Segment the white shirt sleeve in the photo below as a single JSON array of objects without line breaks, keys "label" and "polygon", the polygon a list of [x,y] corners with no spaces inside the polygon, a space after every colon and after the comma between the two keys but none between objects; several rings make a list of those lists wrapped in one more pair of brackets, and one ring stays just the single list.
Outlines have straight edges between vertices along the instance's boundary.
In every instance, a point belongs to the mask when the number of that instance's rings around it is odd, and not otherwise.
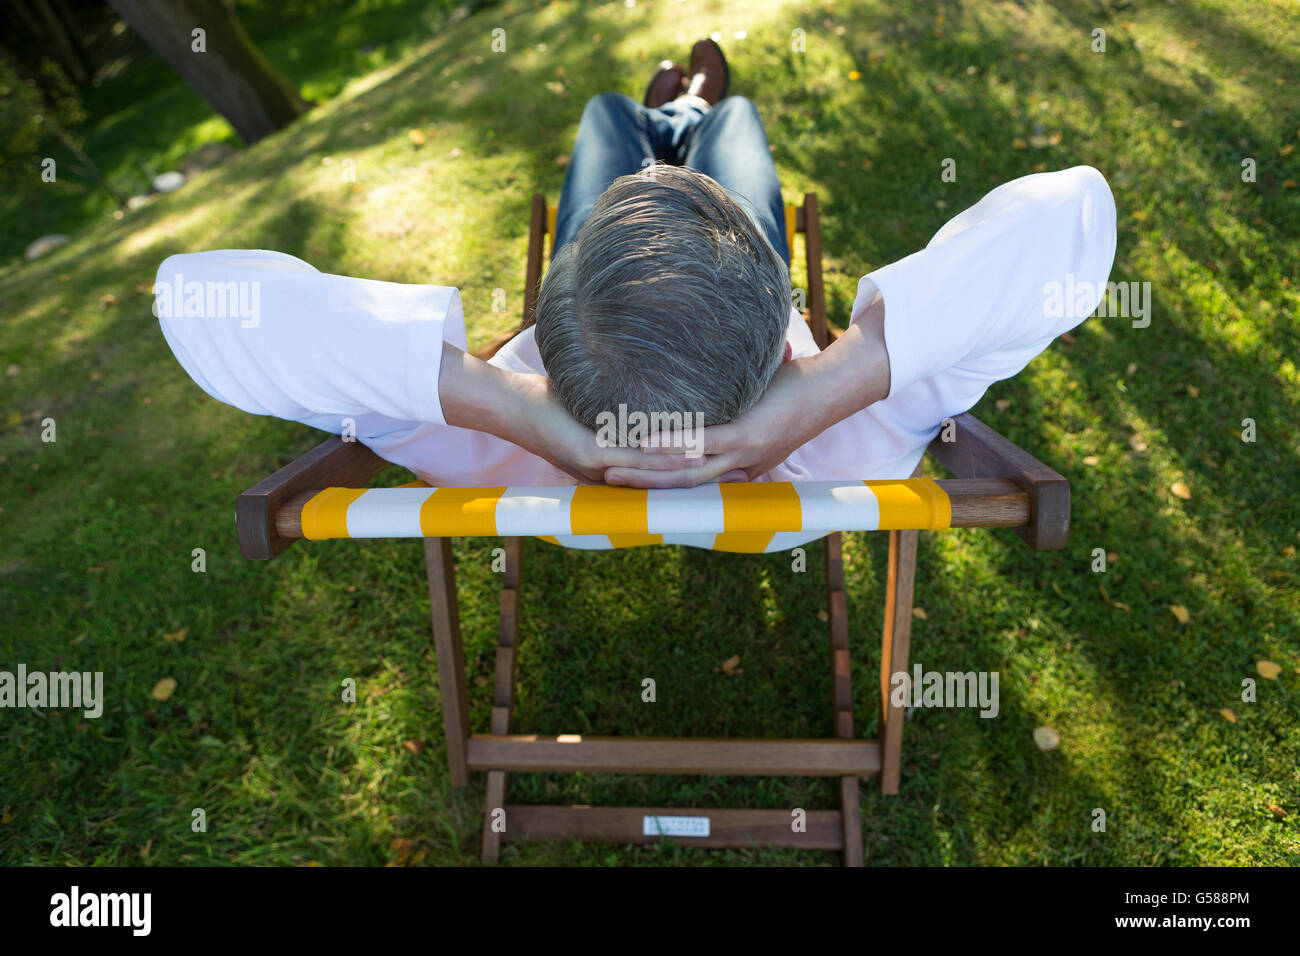
[{"label": "white shirt sleeve", "polygon": [[1080,166],[1056,172],[1031,175],[1000,185],[942,227],[925,249],[863,277],[854,310],[879,288],[885,306],[884,331],[892,379],[888,397],[844,419],[797,450],[767,476],[774,480],[897,478],[909,475],[944,420],[972,408],[992,383],[1015,375],[1054,340],[1093,312],[1104,293],[1116,249],[1116,210],[1108,185],[1097,169]]},{"label": "white shirt sleeve", "polygon": [[389,461],[407,468],[431,485],[572,484],[575,480],[540,458],[496,436],[446,424],[439,401],[438,381],[444,340],[464,350],[467,344],[458,290],[450,287],[399,284],[325,274],[292,255],[260,250],[225,250],[171,256],[160,265],[155,285],[156,310],[163,333],[184,370],[213,398],[251,413],[297,421],[336,434],[351,429],[358,440]]},{"label": "white shirt sleeve", "polygon": [[458,289],[450,287],[402,284],[324,274],[296,257],[276,252],[223,250],[170,256],[160,265],[155,284],[155,308],[163,333],[181,365],[208,394],[248,412],[301,421],[374,415],[400,422],[445,423],[437,391],[443,341],[465,348],[466,338]]},{"label": "white shirt sleeve", "polygon": [[[1116,239],[1114,202],[1104,177],[1093,167],[1079,166],[1057,172],[1029,175],[999,186],[943,226],[924,249],[866,276],[882,292],[885,308],[884,332],[890,359],[892,394],[953,367],[966,367],[996,353],[1008,356],[989,371],[1005,370],[1000,379],[1015,373],[1055,337],[1077,325],[1097,307],[1113,261]],[[1079,294],[1057,311],[1048,289],[1050,282]]]}]

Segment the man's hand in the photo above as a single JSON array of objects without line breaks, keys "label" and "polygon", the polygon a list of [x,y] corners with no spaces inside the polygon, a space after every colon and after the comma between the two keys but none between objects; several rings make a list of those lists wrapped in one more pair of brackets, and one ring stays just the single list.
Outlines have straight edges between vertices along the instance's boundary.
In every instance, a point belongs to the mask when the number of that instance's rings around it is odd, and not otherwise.
[{"label": "man's hand", "polygon": [[[754,480],[772,470],[808,441],[841,420],[889,394],[890,388],[889,360],[883,331],[884,303],[877,288],[874,296],[863,296],[864,305],[853,316],[849,329],[821,353],[783,364],[757,404],[733,422],[704,428],[703,440],[694,435],[695,447],[708,458],[703,467],[669,470],[616,466],[605,470],[607,483],[656,488],[692,487],[701,483]],[[676,460],[673,446],[664,450]]]},{"label": "man's hand", "polygon": [[450,425],[483,431],[514,443],[542,458],[580,481],[599,484],[610,467],[624,467],[647,472],[670,469],[698,470],[707,463],[703,457],[688,458],[684,453],[647,452],[636,448],[601,447],[594,431],[572,418],[552,390],[547,376],[519,373],[492,366],[445,342],[439,372],[439,397],[445,421]]},{"label": "man's hand", "polygon": [[[654,488],[689,487],[710,482],[753,480],[780,464],[795,450],[822,431],[826,425],[822,414],[818,413],[818,393],[824,384],[816,374],[816,356],[784,363],[758,403],[733,422],[706,427],[702,436],[693,436],[694,447],[704,452],[700,467],[669,470],[622,466],[609,467],[603,476],[609,484]],[[682,453],[670,443],[658,450],[664,457],[674,459]],[[646,457],[654,457],[655,449],[646,449]]]},{"label": "man's hand", "polygon": [[596,483],[604,481],[608,469],[625,468],[641,473],[687,474],[702,470],[707,464],[705,457],[688,458],[683,452],[602,446],[598,443],[596,433],[573,418],[554,394],[549,379],[543,375],[515,373],[510,383],[519,403],[515,424],[500,436],[516,443],[583,482]]}]

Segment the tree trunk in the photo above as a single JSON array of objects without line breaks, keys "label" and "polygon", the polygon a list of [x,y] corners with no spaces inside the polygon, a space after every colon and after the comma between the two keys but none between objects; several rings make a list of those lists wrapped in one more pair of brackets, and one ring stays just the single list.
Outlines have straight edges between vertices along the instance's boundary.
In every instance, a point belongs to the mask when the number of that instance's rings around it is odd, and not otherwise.
[{"label": "tree trunk", "polygon": [[[232,125],[242,139],[251,144],[287,125],[309,108],[294,88],[253,45],[230,6],[218,0],[108,0],[110,4],[136,32]],[[206,52],[195,52],[193,30],[203,29]]]}]

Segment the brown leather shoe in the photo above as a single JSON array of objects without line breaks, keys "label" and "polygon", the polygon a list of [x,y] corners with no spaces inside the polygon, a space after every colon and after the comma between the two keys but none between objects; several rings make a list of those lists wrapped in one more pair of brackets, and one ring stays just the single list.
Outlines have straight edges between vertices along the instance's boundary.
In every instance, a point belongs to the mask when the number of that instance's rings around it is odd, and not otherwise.
[{"label": "brown leather shoe", "polygon": [[661,61],[645,92],[644,104],[650,108],[656,108],[676,98],[682,92],[686,71],[681,65],[669,60]]},{"label": "brown leather shoe", "polygon": [[711,38],[705,38],[693,44],[689,65],[686,76],[686,92],[700,96],[712,105],[728,95],[730,68],[721,49]]}]

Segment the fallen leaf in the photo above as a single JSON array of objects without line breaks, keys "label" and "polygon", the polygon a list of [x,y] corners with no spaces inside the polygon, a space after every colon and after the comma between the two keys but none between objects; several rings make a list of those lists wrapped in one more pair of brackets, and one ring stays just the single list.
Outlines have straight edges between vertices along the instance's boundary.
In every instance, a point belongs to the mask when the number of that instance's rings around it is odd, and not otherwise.
[{"label": "fallen leaf", "polygon": [[1119,557],[1118,553],[1114,552],[1106,552],[1106,558],[1108,563],[1113,564],[1117,562]]},{"label": "fallen leaf", "polygon": [[1172,484],[1170,489],[1173,494],[1177,497],[1184,500],[1190,499],[1192,495],[1190,490],[1184,482],[1177,481]]},{"label": "fallen leaf", "polygon": [[995,401],[995,407],[999,410],[1006,410],[1011,404],[1009,399],[1002,398]]},{"label": "fallen leaf", "polygon": [[928,616],[925,610],[920,607],[913,607],[912,612],[913,617],[920,620],[928,620]]},{"label": "fallen leaf", "polygon": [[1267,809],[1280,819],[1285,818],[1288,814],[1286,810],[1275,804],[1269,804],[1265,806]]},{"label": "fallen leaf", "polygon": [[1084,457],[1083,462],[1085,465],[1092,466],[1099,464],[1100,458],[1095,455],[1091,455]]},{"label": "fallen leaf", "polygon": [[403,747],[412,754],[420,754],[423,750],[425,745],[424,741],[412,739],[403,742]]},{"label": "fallen leaf", "polygon": [[1235,714],[1226,707],[1220,707],[1219,712],[1228,723],[1235,724],[1237,721],[1237,715]]},{"label": "fallen leaf", "polygon": [[721,665],[722,671],[729,676],[735,673],[740,663],[740,658],[737,654],[725,660]]},{"label": "fallen leaf", "polygon": [[817,614],[818,619],[823,623],[829,621],[829,614],[827,610],[823,608],[818,611]]},{"label": "fallen leaf", "polygon": [[1052,728],[1048,726],[1040,726],[1033,731],[1033,738],[1035,743],[1042,752],[1050,751],[1056,749],[1060,744],[1060,738],[1058,733]]},{"label": "fallen leaf", "polygon": [[0,813],[0,824],[8,824],[12,818],[10,805],[6,805]]},{"label": "fallen leaf", "polygon": [[1199,388],[1195,386],[1191,385],[1187,385],[1186,388],[1188,393],[1194,398],[1199,398]]},{"label": "fallen leaf", "polygon": [[1115,601],[1109,598],[1104,585],[1099,585],[1100,592],[1103,598],[1110,606],[1118,608],[1128,612],[1132,610],[1130,606],[1123,602]]},{"label": "fallen leaf", "polygon": [[1058,337],[1067,344],[1071,344],[1075,343],[1076,339],[1072,334],[1068,332],[1064,332]]},{"label": "fallen leaf", "polygon": [[1277,680],[1282,670],[1281,666],[1274,662],[1266,660],[1261,660],[1256,663],[1257,672],[1266,679],[1273,680]]},{"label": "fallen leaf", "polygon": [[1138,221],[1144,221],[1147,217],[1146,212],[1141,210],[1136,210],[1131,214],[1132,218]]},{"label": "fallen leaf", "polygon": [[174,678],[166,677],[159,680],[150,692],[150,696],[157,701],[164,702],[170,699],[174,692],[177,686],[177,682]]},{"label": "fallen leaf", "polygon": [[164,640],[168,642],[176,642],[174,643],[184,642],[189,628],[185,627],[178,631],[164,634]]},{"label": "fallen leaf", "polygon": [[1127,377],[1133,376],[1136,372],[1138,368],[1137,363],[1129,363],[1126,368],[1125,373]]},{"label": "fallen leaf", "polygon": [[424,134],[421,130],[412,128],[408,133],[408,137],[413,144],[417,146],[425,144],[426,138]]},{"label": "fallen leaf", "polygon": [[147,859],[150,853],[152,845],[152,839],[151,837],[141,849],[140,848],[139,854],[142,859]]},{"label": "fallen leaf", "polygon": [[1287,545],[1282,550],[1282,554],[1286,556],[1294,556],[1296,553],[1296,547],[1292,545]]},{"label": "fallen leaf", "polygon": [[1021,137],[1018,137],[1013,140],[1013,148],[1022,150],[1027,148],[1028,144],[1027,140]]},{"label": "fallen leaf", "polygon": [[1171,605],[1169,608],[1171,612],[1179,622],[1185,624],[1190,621],[1190,615],[1186,607],[1181,605]]}]

